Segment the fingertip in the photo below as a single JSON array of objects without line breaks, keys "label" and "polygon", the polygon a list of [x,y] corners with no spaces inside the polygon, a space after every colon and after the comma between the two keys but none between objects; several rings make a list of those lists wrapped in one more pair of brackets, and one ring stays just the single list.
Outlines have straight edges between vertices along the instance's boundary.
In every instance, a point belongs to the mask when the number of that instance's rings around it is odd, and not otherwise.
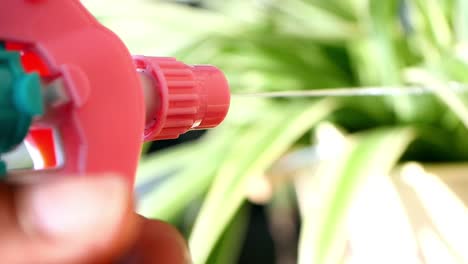
[{"label": "fingertip", "polygon": [[69,238],[72,236],[84,236],[95,235],[97,231],[115,225],[116,220],[121,218],[124,214],[126,209],[126,200],[128,195],[124,183],[118,177],[106,176],[91,179],[87,178],[63,179],[26,187],[18,194],[18,210],[19,220],[26,231],[39,234],[42,236],[60,240]]},{"label": "fingertip", "polygon": [[46,258],[61,259],[68,261],[79,259],[105,259],[117,254],[136,236],[136,231],[139,221],[133,214],[133,201],[130,189],[123,178],[113,175],[102,175],[94,177],[66,177],[39,184],[22,187],[17,193],[17,209],[18,221],[25,235],[42,250],[41,257]]},{"label": "fingertip", "polygon": [[144,218],[140,216],[142,223],[141,231],[133,248],[129,255],[120,263],[127,264],[137,264],[155,263],[164,264],[187,264],[192,263],[187,243],[181,233],[174,227],[164,222],[157,220],[152,220]]}]

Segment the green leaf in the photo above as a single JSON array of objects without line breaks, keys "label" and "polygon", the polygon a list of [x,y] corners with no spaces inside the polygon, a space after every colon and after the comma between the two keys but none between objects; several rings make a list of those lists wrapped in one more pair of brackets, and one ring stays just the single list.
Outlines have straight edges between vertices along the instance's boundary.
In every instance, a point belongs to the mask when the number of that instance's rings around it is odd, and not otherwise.
[{"label": "green leaf", "polygon": [[454,10],[453,21],[455,33],[456,33],[457,41],[463,43],[467,43],[468,41],[468,0],[455,0]]},{"label": "green leaf", "polygon": [[429,37],[437,47],[442,49],[449,48],[453,41],[452,30],[449,22],[444,11],[444,6],[443,1],[435,0],[411,0],[419,10],[420,15],[423,19],[423,28],[428,31]]},{"label": "green leaf", "polygon": [[331,112],[335,107],[333,103],[328,100],[309,105],[298,102],[281,110],[263,114],[264,118],[249,130],[232,139],[235,143],[232,149],[228,154],[218,173],[199,214],[194,226],[189,242],[193,258],[195,263],[205,263],[216,244],[220,236],[245,199],[245,185],[250,176],[261,174],[300,137]]},{"label": "green leaf", "polygon": [[136,181],[136,185],[138,189],[138,187],[146,184],[162,174],[161,172],[168,172],[172,171],[176,168],[182,168],[192,161],[195,154],[200,144],[192,143],[187,143],[177,146],[173,147],[170,149],[163,150],[153,154],[142,157],[139,164],[137,172]]},{"label": "green leaf", "polygon": [[182,47],[196,39],[202,38],[211,33],[218,32],[232,31],[239,27],[242,22],[227,18],[223,14],[201,9],[196,9],[176,4],[157,1],[145,1],[125,0],[121,1],[101,0],[99,1],[86,1],[85,5],[90,11],[103,25],[107,27],[119,36],[132,53],[143,53],[147,55],[168,55],[175,52]]},{"label": "green leaf", "polygon": [[[239,130],[232,127],[229,131],[223,131],[220,127],[219,133],[213,133],[208,137],[204,138],[199,147],[190,149],[186,146],[179,149],[172,150],[165,154],[160,156],[156,152],[154,160],[149,161],[144,167],[160,164],[162,168],[169,172],[177,170],[180,170],[157,186],[140,200],[138,206],[138,212],[143,215],[150,218],[157,218],[162,220],[171,221],[192,201],[203,194],[210,184],[215,173],[223,159],[223,154],[230,145],[230,140]],[[154,178],[154,176],[140,180],[140,185]],[[158,168],[154,167],[152,171],[158,171]],[[166,161],[170,164],[161,165]],[[146,173],[144,168],[140,173]]]},{"label": "green leaf", "polygon": [[242,248],[242,245],[249,222],[249,213],[248,208],[249,207],[245,206],[238,211],[238,212],[227,227],[223,235],[221,236],[220,241],[215,248],[206,263],[209,264],[234,264],[238,263],[239,254]]},{"label": "green leaf", "polygon": [[[439,72],[429,70],[421,69],[414,69],[408,72],[408,78],[415,82],[425,86],[432,90],[438,97],[441,101],[445,103],[449,109],[453,111],[466,128],[468,128],[468,102],[466,98],[461,95],[463,94],[456,93],[456,90],[451,88],[450,82]],[[453,85],[459,85],[458,83]]]},{"label": "green leaf", "polygon": [[319,205],[317,210],[304,211],[304,224],[301,231],[299,263],[303,264],[307,263],[326,264],[336,263],[342,256],[344,244],[344,224],[349,207],[355,194],[359,192],[360,184],[368,177],[372,175],[388,175],[391,170],[415,135],[411,129],[401,128],[378,129],[358,136],[353,136],[343,154],[328,162],[317,171],[316,175],[322,179],[318,195],[314,197],[314,203]]},{"label": "green leaf", "polygon": [[376,0],[370,0],[368,5],[368,14],[364,14],[360,21],[362,26],[366,31],[361,37],[349,43],[350,52],[354,56],[356,64],[355,68],[360,78],[362,85],[393,85],[401,83],[400,70],[401,61],[395,45],[396,36],[395,35],[395,26],[397,22],[397,0],[382,1]]},{"label": "green leaf", "polygon": [[[323,41],[337,41],[349,38],[353,38],[359,31],[354,23],[341,15],[335,13],[330,10],[331,6],[317,5],[314,3],[306,3],[302,0],[290,0],[286,1],[270,1],[268,6],[274,10],[273,16],[276,20],[276,26],[277,26],[284,31],[294,33],[298,35],[306,36]],[[320,24],[316,22],[320,20]]]}]

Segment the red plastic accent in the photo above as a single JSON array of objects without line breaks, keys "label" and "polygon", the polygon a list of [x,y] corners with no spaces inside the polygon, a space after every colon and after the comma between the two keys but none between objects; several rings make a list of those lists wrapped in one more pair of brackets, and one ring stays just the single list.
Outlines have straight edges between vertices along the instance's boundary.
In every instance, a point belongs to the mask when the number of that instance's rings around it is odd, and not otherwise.
[{"label": "red plastic accent", "polygon": [[44,169],[53,168],[57,167],[58,161],[55,150],[56,148],[54,140],[53,130],[49,128],[32,128],[27,136],[26,141],[40,152],[44,162]]},{"label": "red plastic accent", "polygon": [[18,43],[13,43],[7,42],[5,46],[7,50],[17,51],[20,52],[21,60],[23,66],[25,71],[29,73],[32,72],[38,72],[42,76],[47,76],[51,74],[51,73],[48,67],[37,54],[26,45]]},{"label": "red plastic accent", "polygon": [[155,88],[159,101],[158,108],[153,116],[153,121],[145,129],[145,141],[167,139],[173,139],[186,132],[192,129],[203,129],[215,127],[223,121],[229,109],[230,97],[228,83],[223,73],[213,66],[190,66],[171,58],[156,57],[134,56],[135,63],[137,68],[145,71],[152,76],[155,83]]}]

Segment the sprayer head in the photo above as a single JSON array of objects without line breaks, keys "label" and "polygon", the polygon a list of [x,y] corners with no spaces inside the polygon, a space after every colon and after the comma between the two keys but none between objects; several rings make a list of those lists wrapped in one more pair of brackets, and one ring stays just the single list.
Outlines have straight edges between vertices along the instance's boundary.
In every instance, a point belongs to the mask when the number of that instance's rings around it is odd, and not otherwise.
[{"label": "sprayer head", "polygon": [[230,98],[229,85],[223,73],[215,67],[206,65],[190,66],[171,58],[134,56],[135,63],[142,80],[145,91],[146,110],[147,116],[144,136],[146,141],[166,139],[173,139],[190,130],[212,128],[217,126],[224,120],[229,108]]}]

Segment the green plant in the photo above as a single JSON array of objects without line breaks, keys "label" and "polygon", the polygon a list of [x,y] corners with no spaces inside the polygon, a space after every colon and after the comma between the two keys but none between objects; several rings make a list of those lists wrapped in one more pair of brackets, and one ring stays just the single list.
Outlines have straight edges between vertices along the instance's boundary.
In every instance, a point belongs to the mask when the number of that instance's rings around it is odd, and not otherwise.
[{"label": "green plant", "polygon": [[[196,9],[154,1],[124,1],[109,8],[104,4],[88,4],[101,21],[119,34],[135,53],[170,54],[190,63],[210,63],[220,67],[228,76],[233,94],[260,91],[295,90],[345,87],[402,85],[417,84],[433,89],[434,94],[375,97],[312,99],[266,99],[233,97],[231,110],[225,123],[196,142],[179,146],[142,158],[137,184],[141,185],[167,174],[171,175],[140,200],[140,212],[147,216],[160,218],[178,224],[188,215],[187,231],[195,263],[235,263],[236,250],[241,239],[246,213],[240,209],[247,198],[247,184],[261,174],[275,191],[293,187],[298,200],[287,204],[291,207],[300,206],[303,223],[299,251],[299,263],[346,263],[346,223],[355,199],[360,195],[367,181],[378,175],[391,175],[395,164],[409,161],[445,163],[466,160],[468,156],[468,111],[465,94],[459,94],[448,88],[453,82],[466,83],[468,76],[468,0],[387,0],[353,0],[223,1],[203,0],[206,9]],[[324,121],[330,122],[344,139],[343,146],[329,145],[342,150],[318,162],[318,170],[307,169],[284,176],[278,187],[271,175],[277,161],[284,155],[335,140],[326,137],[320,141],[312,136]],[[458,262],[468,261],[467,256],[446,240],[449,253]],[[305,175],[308,195],[302,195],[297,185],[298,174]],[[303,207],[309,199],[323,201],[317,208]],[[392,182],[386,181],[387,190],[396,190]]]}]

